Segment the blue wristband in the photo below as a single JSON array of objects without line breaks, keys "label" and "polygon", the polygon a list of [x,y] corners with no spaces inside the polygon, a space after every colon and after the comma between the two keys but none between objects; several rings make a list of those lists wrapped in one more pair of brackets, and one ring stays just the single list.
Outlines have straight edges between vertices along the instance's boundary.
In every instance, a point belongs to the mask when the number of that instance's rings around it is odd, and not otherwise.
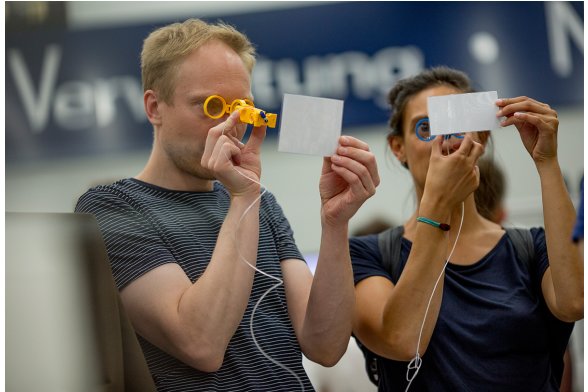
[{"label": "blue wristband", "polygon": [[437,228],[438,228],[443,231],[449,231],[450,229],[450,224],[440,223],[432,220],[425,217],[420,217],[420,216],[415,219],[419,222],[425,223]]}]

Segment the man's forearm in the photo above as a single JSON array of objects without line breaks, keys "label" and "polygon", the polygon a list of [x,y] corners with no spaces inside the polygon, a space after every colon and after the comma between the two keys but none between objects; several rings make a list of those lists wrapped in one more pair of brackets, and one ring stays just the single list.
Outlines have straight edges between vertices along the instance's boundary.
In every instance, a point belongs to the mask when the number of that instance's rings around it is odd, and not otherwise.
[{"label": "man's forearm", "polygon": [[355,303],[353,276],[349,252],[347,225],[331,228],[323,228],[321,245],[318,262],[314,277],[304,323],[301,346],[305,354],[309,359],[327,366],[333,366],[344,353],[348,344],[352,329],[352,320]]},{"label": "man's forearm", "polygon": [[246,263],[256,266],[259,231],[259,200],[252,205],[254,198],[234,198],[224,223],[221,228],[211,260],[204,274],[185,292],[179,303],[178,312],[183,324],[189,329],[194,341],[205,342],[214,354],[222,357],[243,316],[248,303],[253,283],[254,269]]}]

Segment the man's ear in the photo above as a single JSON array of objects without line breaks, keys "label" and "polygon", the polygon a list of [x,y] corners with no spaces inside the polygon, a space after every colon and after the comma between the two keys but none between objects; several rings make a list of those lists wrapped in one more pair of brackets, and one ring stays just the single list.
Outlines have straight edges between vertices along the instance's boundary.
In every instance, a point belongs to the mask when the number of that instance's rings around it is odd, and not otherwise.
[{"label": "man's ear", "polygon": [[390,135],[388,137],[388,144],[390,148],[393,153],[403,166],[407,167],[407,161],[405,153],[404,142],[404,138],[400,136]]},{"label": "man's ear", "polygon": [[152,125],[161,125],[160,104],[154,91],[152,90],[146,90],[144,93],[144,108],[148,119]]}]

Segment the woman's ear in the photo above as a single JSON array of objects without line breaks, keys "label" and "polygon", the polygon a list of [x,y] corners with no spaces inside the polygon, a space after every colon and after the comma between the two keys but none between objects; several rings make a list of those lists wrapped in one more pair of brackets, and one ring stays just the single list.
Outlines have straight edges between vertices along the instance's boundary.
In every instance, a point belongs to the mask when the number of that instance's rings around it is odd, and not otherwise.
[{"label": "woman's ear", "polygon": [[393,153],[403,166],[407,167],[407,162],[405,153],[404,142],[404,138],[400,136],[394,135],[388,135],[388,144],[390,148]]},{"label": "woman's ear", "polygon": [[159,108],[159,102],[155,93],[153,90],[146,90],[144,94],[144,107],[147,117],[151,124],[155,126],[157,125],[161,125],[161,116]]}]

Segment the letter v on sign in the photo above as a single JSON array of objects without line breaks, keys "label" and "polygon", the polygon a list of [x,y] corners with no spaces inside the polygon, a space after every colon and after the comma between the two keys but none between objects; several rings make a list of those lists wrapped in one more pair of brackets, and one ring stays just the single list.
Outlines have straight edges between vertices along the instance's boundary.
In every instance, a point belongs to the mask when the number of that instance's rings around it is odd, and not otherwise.
[{"label": "letter v on sign", "polygon": [[47,124],[50,108],[50,103],[56,84],[58,71],[61,58],[61,48],[57,45],[53,44],[46,48],[42,65],[39,89],[36,93],[33,83],[33,79],[29,72],[22,53],[16,49],[10,49],[8,52],[8,58],[9,66],[14,78],[17,90],[19,94],[27,116],[31,125],[31,129],[34,134],[41,133]]}]

